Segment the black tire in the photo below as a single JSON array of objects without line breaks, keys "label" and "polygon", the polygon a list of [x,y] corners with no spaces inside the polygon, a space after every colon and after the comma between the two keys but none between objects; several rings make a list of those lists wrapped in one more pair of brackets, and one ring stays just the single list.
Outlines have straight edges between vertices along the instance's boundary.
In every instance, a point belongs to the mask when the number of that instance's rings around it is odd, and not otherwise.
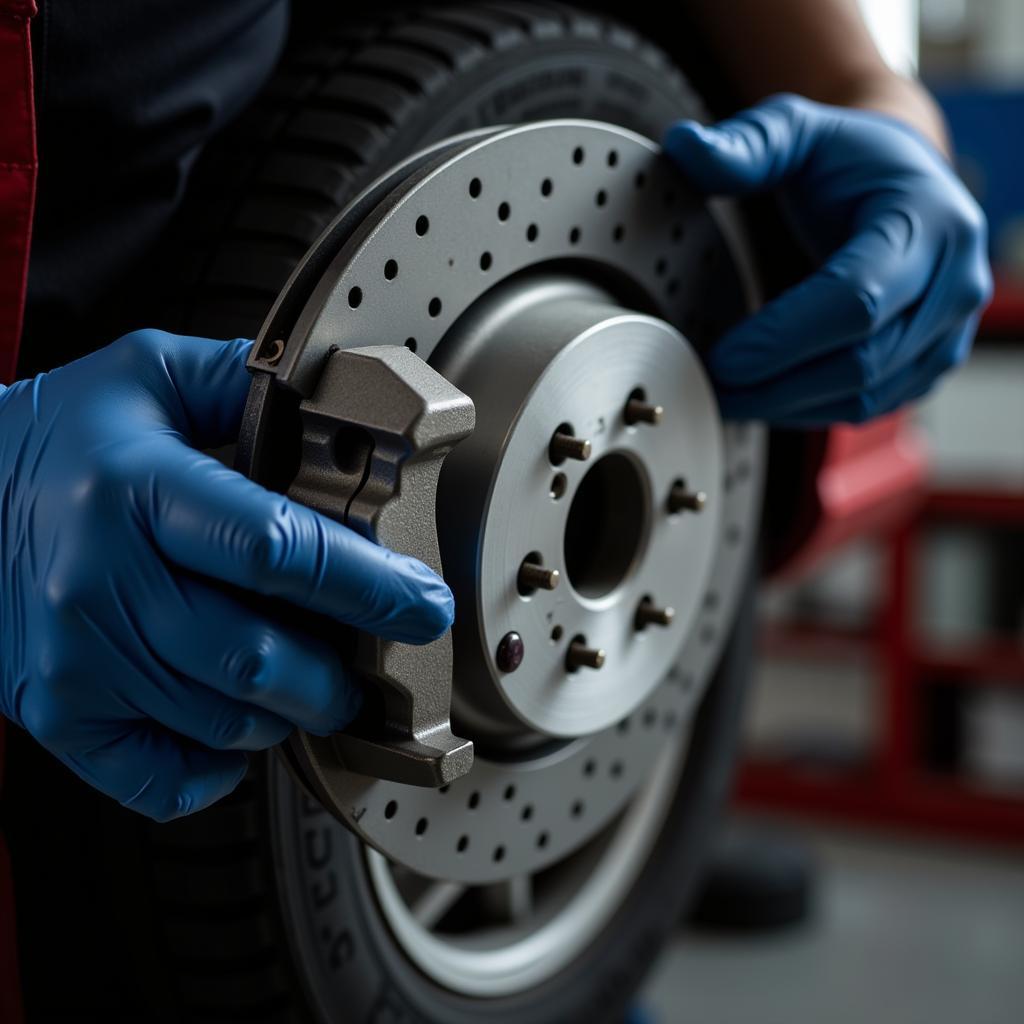
[{"label": "black tire", "polygon": [[[159,827],[139,821],[41,763],[23,740],[25,773],[50,772],[58,811],[73,804],[93,849],[60,850],[61,822],[25,830],[16,854],[23,865],[43,849],[54,873],[20,889],[30,1020],[140,1019],[199,1022],[425,1022],[459,1024],[482,1019],[481,1003],[438,988],[410,965],[391,938],[368,888],[359,843],[321,810],[307,808],[303,840],[316,858],[328,843],[336,885],[316,934],[297,934],[281,909],[312,885],[309,865],[285,865],[273,837],[303,801],[275,759],[254,758],[250,775],[234,795],[204,813]],[[254,336],[293,266],[354,193],[408,154],[439,138],[484,125],[567,115],[609,120],[657,139],[671,119],[702,114],[695,95],[661,52],[618,24],[556,4],[511,2],[426,10],[359,29],[348,26],[320,33],[313,43],[288,53],[265,94],[203,162],[173,252],[173,266],[189,268],[190,281],[168,276],[166,327],[212,337]],[[674,924],[693,884],[707,835],[725,795],[736,742],[738,712],[749,671],[752,603],[748,594],[725,656],[701,708],[696,736],[667,826],[629,899],[595,943],[559,977],[521,995],[486,1001],[486,1019],[507,1024],[617,1020]],[[60,884],[62,858],[72,857],[90,893],[69,892]],[[36,805],[24,790],[11,799],[12,814],[32,822]],[[47,913],[62,913],[64,942],[54,962],[54,935],[43,923]],[[74,946],[78,947],[71,986],[53,986]],[[102,821],[101,838],[87,824]]]}]

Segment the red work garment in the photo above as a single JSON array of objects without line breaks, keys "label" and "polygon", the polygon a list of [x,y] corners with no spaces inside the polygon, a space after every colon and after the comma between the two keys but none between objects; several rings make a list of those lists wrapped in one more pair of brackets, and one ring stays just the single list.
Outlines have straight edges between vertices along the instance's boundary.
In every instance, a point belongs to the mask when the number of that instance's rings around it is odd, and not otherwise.
[{"label": "red work garment", "polygon": [[[23,315],[37,171],[37,160],[29,25],[37,10],[33,0],[0,0],[0,383],[9,383],[15,377]],[[14,919],[14,896],[7,848],[0,834],[0,1020],[14,1024],[23,1020],[18,973]],[[3,778],[4,724],[0,718],[0,786]]]}]

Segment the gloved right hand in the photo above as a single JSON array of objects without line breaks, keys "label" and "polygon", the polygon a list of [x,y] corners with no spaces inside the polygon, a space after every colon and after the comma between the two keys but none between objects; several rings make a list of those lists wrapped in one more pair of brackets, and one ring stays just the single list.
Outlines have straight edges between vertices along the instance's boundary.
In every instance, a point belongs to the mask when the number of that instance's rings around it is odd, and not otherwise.
[{"label": "gloved right hand", "polygon": [[246,754],[279,743],[296,725],[322,735],[344,727],[358,710],[361,695],[330,645],[274,615],[280,600],[405,643],[428,642],[450,627],[454,602],[444,582],[424,564],[375,545],[347,528],[254,483],[197,450],[236,439],[248,390],[247,341],[223,343],[147,330],[132,334],[70,365],[0,390],[0,709],[90,784],[136,810],[162,821],[201,809],[233,790],[246,771]]}]

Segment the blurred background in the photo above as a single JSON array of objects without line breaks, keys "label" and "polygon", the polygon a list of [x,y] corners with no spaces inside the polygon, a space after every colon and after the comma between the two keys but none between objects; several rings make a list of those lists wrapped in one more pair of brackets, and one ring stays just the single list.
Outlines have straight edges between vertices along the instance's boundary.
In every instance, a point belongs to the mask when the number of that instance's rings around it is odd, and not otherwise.
[{"label": "blurred background", "polygon": [[[759,927],[687,927],[654,976],[646,998],[658,1021],[673,1021],[675,1008],[686,1006],[687,1018],[717,1024],[748,1022],[1016,1024],[1024,1020],[1024,2],[1020,0],[919,0],[918,4],[866,0],[863,7],[889,60],[903,69],[914,67],[936,95],[950,123],[960,171],[988,214],[996,289],[969,363],[913,412],[912,432],[901,430],[902,454],[882,460],[866,451],[858,471],[870,482],[903,476],[911,485],[868,540],[845,546],[837,534],[824,536],[813,557],[771,581],[761,597],[761,662],[746,724],[746,757],[737,781],[732,830],[775,850],[780,902]],[[846,458],[859,441],[846,438]],[[842,504],[839,492],[821,500]]]}]

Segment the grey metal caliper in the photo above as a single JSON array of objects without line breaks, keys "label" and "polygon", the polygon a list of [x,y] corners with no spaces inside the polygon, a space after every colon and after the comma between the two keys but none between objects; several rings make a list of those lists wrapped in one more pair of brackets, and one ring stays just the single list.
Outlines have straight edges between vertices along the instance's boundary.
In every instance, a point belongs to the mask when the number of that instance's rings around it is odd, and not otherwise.
[{"label": "grey metal caliper", "polygon": [[[301,467],[287,495],[383,545],[415,557],[441,573],[435,511],[437,483],[444,457],[475,428],[475,410],[472,400],[408,349],[394,345],[338,350],[331,354],[313,397],[302,402],[303,442]],[[324,739],[300,732],[292,741],[291,755],[307,762],[311,754],[321,769],[334,763],[356,773],[413,785],[439,787],[469,772],[473,762],[473,742],[454,736],[450,723],[453,659],[450,632],[424,647],[358,634],[354,669],[378,688],[383,697],[383,714],[367,715],[344,732]]]}]

